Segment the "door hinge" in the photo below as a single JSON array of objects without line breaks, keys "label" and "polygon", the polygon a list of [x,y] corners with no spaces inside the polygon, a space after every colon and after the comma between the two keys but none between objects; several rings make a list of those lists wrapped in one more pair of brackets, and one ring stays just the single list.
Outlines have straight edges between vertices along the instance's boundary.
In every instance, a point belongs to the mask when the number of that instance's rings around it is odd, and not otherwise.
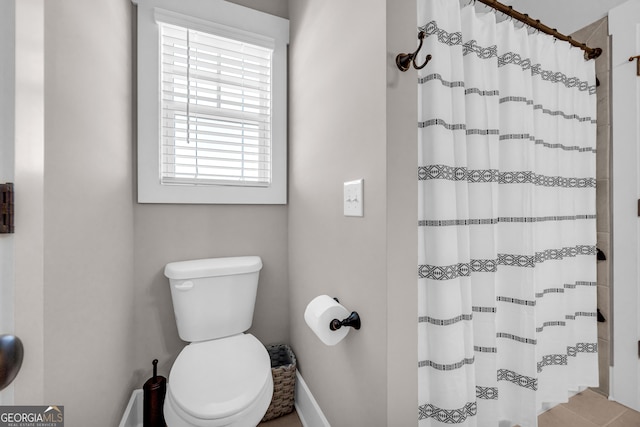
[{"label": "door hinge", "polygon": [[14,194],[13,183],[7,183],[3,184],[0,184],[0,234],[14,233]]},{"label": "door hinge", "polygon": [[637,76],[640,76],[640,55],[636,55],[638,56],[633,56],[629,58],[629,60],[630,62],[634,60],[634,58],[637,62]]}]

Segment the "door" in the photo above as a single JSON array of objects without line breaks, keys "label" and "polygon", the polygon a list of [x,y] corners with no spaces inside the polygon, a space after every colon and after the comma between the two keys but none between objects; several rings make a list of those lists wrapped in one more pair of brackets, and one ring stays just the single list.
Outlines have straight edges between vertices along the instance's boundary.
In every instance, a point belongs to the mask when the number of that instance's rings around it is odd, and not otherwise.
[{"label": "door", "polygon": [[640,172],[640,129],[640,78],[636,72],[636,63],[628,60],[631,56],[640,55],[640,0],[631,0],[611,10],[609,14],[609,27],[612,38],[612,178],[612,209],[613,325],[611,385],[611,398],[635,410],[640,410],[640,321],[638,312],[640,306],[639,293],[640,281],[639,271],[640,261]]},{"label": "door", "polygon": [[[15,5],[14,1],[0,1],[0,183],[13,182],[14,174],[14,130],[15,108],[14,104],[15,84]],[[10,234],[0,234],[0,334],[13,333],[14,248],[14,236]],[[12,402],[13,388],[9,387],[0,392],[0,404],[8,404]]]}]

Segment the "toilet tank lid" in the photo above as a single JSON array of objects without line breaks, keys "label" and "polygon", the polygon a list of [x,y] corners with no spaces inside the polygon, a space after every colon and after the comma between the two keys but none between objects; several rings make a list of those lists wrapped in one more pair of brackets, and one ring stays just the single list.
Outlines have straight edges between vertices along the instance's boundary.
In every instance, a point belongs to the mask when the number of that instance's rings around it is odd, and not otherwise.
[{"label": "toilet tank lid", "polygon": [[168,263],[165,267],[164,273],[167,278],[180,280],[231,275],[256,272],[263,268],[260,256],[245,256],[241,257],[211,258]]}]

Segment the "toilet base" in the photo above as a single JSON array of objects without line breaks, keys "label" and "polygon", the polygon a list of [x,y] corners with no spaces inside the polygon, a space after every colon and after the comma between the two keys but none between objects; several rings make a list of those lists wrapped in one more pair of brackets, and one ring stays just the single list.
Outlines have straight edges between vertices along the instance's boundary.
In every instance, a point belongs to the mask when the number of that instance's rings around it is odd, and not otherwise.
[{"label": "toilet base", "polygon": [[170,382],[167,386],[167,393],[164,405],[164,415],[166,423],[168,427],[255,427],[263,417],[267,410],[271,401],[273,393],[273,380],[270,375],[266,384],[258,397],[251,405],[240,412],[225,418],[211,419],[204,419],[198,418],[186,413],[173,401],[170,391]]}]

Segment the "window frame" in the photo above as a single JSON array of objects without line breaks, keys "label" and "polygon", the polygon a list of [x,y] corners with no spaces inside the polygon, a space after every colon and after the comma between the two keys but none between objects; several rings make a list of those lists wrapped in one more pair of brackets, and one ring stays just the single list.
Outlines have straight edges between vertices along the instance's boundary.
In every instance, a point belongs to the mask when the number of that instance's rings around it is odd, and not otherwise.
[{"label": "window frame", "polygon": [[[287,200],[287,47],[289,40],[289,24],[288,20],[221,0],[131,0],[137,5],[138,25],[137,71],[138,99],[137,117],[138,131],[137,149],[138,203],[223,204],[286,204]],[[271,183],[267,186],[228,184],[161,184],[161,74],[160,27],[158,21],[245,41],[270,44],[273,48],[272,64],[271,159]]]}]

